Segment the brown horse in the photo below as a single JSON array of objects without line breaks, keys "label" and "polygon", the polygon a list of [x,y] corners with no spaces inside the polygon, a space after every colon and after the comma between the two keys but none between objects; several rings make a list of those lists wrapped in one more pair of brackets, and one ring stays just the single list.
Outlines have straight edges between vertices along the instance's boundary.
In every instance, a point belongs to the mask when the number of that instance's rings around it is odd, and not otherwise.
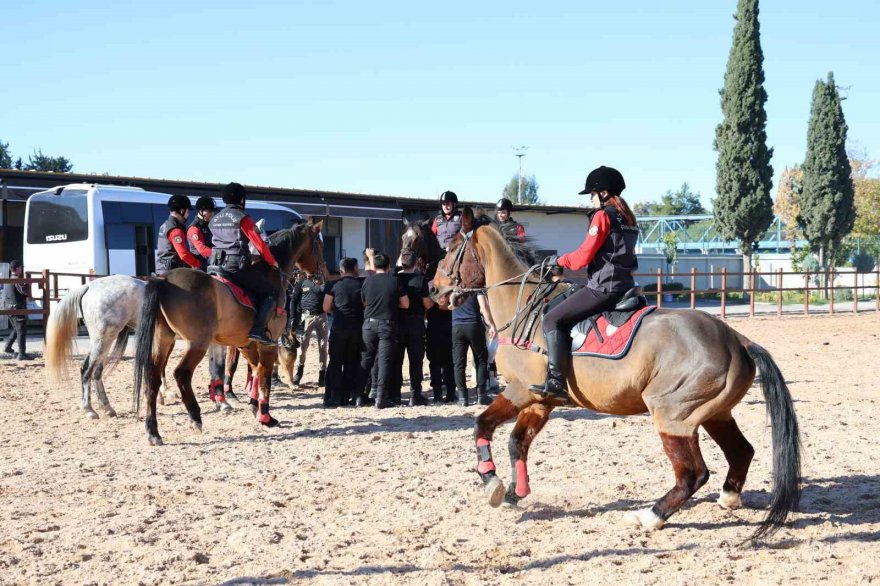
[{"label": "brown horse", "polygon": [[[156,400],[162,373],[173,348],[176,336],[186,341],[185,354],[173,372],[184,404],[194,426],[201,430],[201,414],[191,386],[193,372],[212,343],[239,348],[255,372],[251,398],[257,406],[257,419],[263,426],[276,426],[279,422],[269,415],[269,390],[270,377],[277,353],[277,345],[256,345],[246,337],[254,321],[254,311],[240,305],[224,285],[206,273],[189,269],[176,269],[169,272],[164,279],[152,279],[147,282],[143,308],[136,333],[135,376],[134,386],[135,408],[139,412],[142,382],[147,380],[147,409],[145,423],[149,443],[161,446],[156,415]],[[309,273],[315,272],[321,265],[321,248],[317,235],[319,223],[301,225],[274,233],[268,241],[272,252],[281,269],[280,273],[264,266],[281,293],[287,275],[297,266]],[[282,314],[270,321],[270,330],[276,338],[287,319]]]},{"label": "brown horse", "polygon": [[[698,444],[698,429],[701,425],[723,451],[730,467],[718,501],[725,508],[740,507],[743,487],[754,450],[739,429],[731,413],[750,388],[757,369],[761,372],[762,388],[772,427],[774,486],[769,512],[751,539],[766,537],[780,527],[800,501],[800,448],[798,426],[791,398],[779,369],[768,353],[718,319],[700,311],[657,309],[645,317],[629,352],[619,361],[593,357],[574,357],[567,372],[568,400],[576,406],[614,415],[650,414],[674,469],[675,485],[650,508],[627,513],[627,521],[648,530],[660,528],[710,477]],[[508,383],[505,389],[477,419],[475,429],[479,473],[491,505],[514,504],[530,493],[526,463],[530,444],[546,423],[553,409],[564,401],[543,398],[528,390],[528,384],[545,379],[547,363],[543,355],[511,345],[501,345],[495,358]],[[529,246],[506,238],[492,225],[477,225],[464,213],[462,233],[453,242],[434,279],[432,292],[436,302],[447,309],[471,289],[486,287],[496,324],[512,323],[515,329],[529,319],[518,307],[519,282],[532,263]],[[497,426],[513,418],[517,419],[508,446],[514,474],[507,493],[497,477],[489,446]],[[522,299],[535,289],[540,280],[527,276]],[[536,328],[535,342],[543,344],[540,328]],[[559,285],[554,294],[558,294],[570,285]]]},{"label": "brown horse", "polygon": [[431,230],[431,220],[405,222],[405,228],[401,236],[400,251],[408,249],[413,251],[418,259],[420,268],[429,281],[434,278],[439,262],[443,257],[444,251],[435,235]]}]

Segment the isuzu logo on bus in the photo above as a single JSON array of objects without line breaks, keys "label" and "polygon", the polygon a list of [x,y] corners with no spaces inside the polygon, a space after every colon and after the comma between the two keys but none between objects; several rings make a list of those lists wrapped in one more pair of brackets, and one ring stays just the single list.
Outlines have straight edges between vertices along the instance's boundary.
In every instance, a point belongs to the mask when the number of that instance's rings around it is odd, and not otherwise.
[{"label": "isuzu logo on bus", "polygon": [[49,235],[45,236],[46,242],[52,242],[63,241],[67,240],[67,234],[56,234],[54,235]]}]

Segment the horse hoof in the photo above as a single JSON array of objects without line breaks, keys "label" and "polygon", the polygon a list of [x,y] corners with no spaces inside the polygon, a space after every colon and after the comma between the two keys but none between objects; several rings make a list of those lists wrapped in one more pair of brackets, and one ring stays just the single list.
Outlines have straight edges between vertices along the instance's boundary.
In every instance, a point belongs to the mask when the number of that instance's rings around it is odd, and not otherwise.
[{"label": "horse hoof", "polygon": [[629,512],[624,515],[624,522],[629,525],[651,531],[662,528],[665,523],[663,519],[655,514],[652,509],[643,509]]},{"label": "horse hoof", "polygon": [[200,433],[202,432],[203,428],[202,423],[193,421],[191,423],[192,428],[196,431]]},{"label": "horse hoof", "polygon": [[166,404],[165,396],[161,393],[159,393],[157,399],[157,401],[158,405],[165,406]]},{"label": "horse hoof", "polygon": [[239,398],[237,397],[233,391],[229,390],[230,391],[226,391],[226,396],[227,400],[232,400],[238,402],[240,402]]},{"label": "horse hoof", "polygon": [[223,402],[218,404],[218,410],[225,414],[229,414],[230,413],[234,410],[232,406],[227,402]]},{"label": "horse hoof", "polygon": [[106,416],[113,418],[117,418],[117,413],[111,408],[107,408],[106,411]]},{"label": "horse hoof", "polygon": [[490,506],[496,508],[500,506],[504,500],[505,488],[502,481],[497,476],[493,476],[485,485],[483,490],[485,495],[488,496]]},{"label": "horse hoof", "polygon": [[717,501],[720,506],[726,509],[732,510],[739,509],[742,505],[741,497],[740,493],[722,490]]},{"label": "horse hoof", "polygon": [[88,409],[86,410],[85,411],[85,415],[90,419],[95,420],[99,420],[99,416],[94,410]]},{"label": "horse hoof", "polygon": [[261,422],[262,425],[266,427],[271,428],[276,427],[280,425],[280,422],[276,419],[275,418],[270,416],[267,422]]},{"label": "horse hoof", "polygon": [[148,436],[148,440],[150,445],[155,446],[162,446],[163,442],[160,436],[156,435],[157,436]]}]

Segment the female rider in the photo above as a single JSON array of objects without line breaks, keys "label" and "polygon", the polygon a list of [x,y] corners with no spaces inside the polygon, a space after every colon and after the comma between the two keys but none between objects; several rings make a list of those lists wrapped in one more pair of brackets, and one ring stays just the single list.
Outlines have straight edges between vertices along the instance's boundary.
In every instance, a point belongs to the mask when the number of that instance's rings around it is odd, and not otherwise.
[{"label": "female rider", "polygon": [[575,324],[592,315],[613,308],[626,291],[634,286],[633,274],[638,267],[635,249],[638,233],[635,217],[620,194],[626,188],[621,172],[609,167],[602,166],[591,171],[580,194],[591,194],[593,207],[589,229],[584,241],[577,250],[559,257],[553,256],[547,260],[548,265],[576,270],[588,267],[588,283],[547,313],[543,321],[543,329],[548,355],[548,375],[544,385],[533,385],[529,388],[545,397],[567,398],[566,382],[571,348],[570,330]]}]

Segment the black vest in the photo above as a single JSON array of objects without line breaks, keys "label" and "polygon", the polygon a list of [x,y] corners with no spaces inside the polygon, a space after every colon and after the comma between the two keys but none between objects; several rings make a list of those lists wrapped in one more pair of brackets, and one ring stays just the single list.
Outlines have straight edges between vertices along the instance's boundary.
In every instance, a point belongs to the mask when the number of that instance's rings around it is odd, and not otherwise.
[{"label": "black vest", "polygon": [[310,279],[305,279],[300,284],[301,289],[300,306],[301,310],[312,314],[323,313],[323,289]]},{"label": "black vest", "polygon": [[448,245],[461,230],[461,214],[456,210],[448,221],[442,212],[436,216],[437,236],[440,245],[445,251]]},{"label": "black vest", "polygon": [[160,227],[157,242],[157,260],[156,273],[160,276],[175,268],[190,266],[181,260],[173,246],[169,238],[169,232],[176,228],[180,228],[184,233],[185,239],[185,225],[174,217],[170,216]]},{"label": "black vest", "polygon": [[249,263],[250,253],[248,246],[248,242],[241,229],[241,221],[247,215],[241,207],[234,205],[229,205],[214,215],[209,223],[209,229],[212,235],[213,252],[211,265],[216,263],[227,269],[236,271],[245,266]]},{"label": "black vest", "polygon": [[588,267],[588,286],[606,292],[623,292],[634,286],[633,273],[639,268],[635,250],[639,234],[638,228],[627,225],[622,214],[613,205],[602,208],[608,217],[611,225],[610,232]]},{"label": "black vest", "polygon": [[[195,220],[191,225],[190,228],[195,227],[200,231],[202,241],[207,247],[212,248],[213,246],[213,240],[211,231],[207,222],[197,216]],[[188,239],[189,250],[198,257],[202,256],[193,245]]]},{"label": "black vest", "polygon": [[503,235],[507,238],[511,238],[518,237],[517,233],[521,226],[518,222],[514,221],[512,218],[508,218],[506,221],[499,224],[499,228]]}]

